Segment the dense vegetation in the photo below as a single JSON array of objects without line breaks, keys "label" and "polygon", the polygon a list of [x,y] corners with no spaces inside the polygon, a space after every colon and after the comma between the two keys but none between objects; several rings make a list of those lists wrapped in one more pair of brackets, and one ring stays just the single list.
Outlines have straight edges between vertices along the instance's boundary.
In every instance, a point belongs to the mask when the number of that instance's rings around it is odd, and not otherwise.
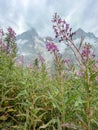
[{"label": "dense vegetation", "polygon": [[48,52],[49,50],[52,54],[54,58],[54,62],[55,70],[52,74],[48,71],[44,58],[40,55],[38,60],[36,59],[34,64],[30,64],[26,67],[23,67],[23,58],[17,61],[16,58],[17,48],[15,42],[15,33],[10,26],[7,30],[7,33],[4,33],[2,29],[0,29],[0,129],[3,130],[75,130],[73,129],[80,130],[98,130],[98,60],[95,58],[92,46],[86,43],[83,45],[81,41],[79,48],[76,47],[71,37],[76,33],[73,33],[71,28],[69,28],[69,24],[67,24],[65,20],[64,22],[56,13],[53,19],[53,26],[56,36],[60,41],[66,41],[67,46],[70,46],[76,57],[77,62],[77,66],[71,63],[70,59],[66,59],[62,58],[57,47],[53,42],[47,41],[46,47]]}]

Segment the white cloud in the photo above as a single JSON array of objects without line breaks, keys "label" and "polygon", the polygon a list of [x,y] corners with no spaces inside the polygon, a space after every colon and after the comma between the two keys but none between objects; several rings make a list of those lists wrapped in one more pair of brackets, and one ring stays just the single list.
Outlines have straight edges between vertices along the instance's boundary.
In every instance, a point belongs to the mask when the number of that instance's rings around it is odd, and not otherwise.
[{"label": "white cloud", "polygon": [[82,0],[81,2],[78,0],[9,0],[0,0],[0,24],[5,27],[9,26],[8,25],[13,27],[17,33],[20,33],[32,27],[34,27],[42,36],[50,34],[52,34],[51,21],[52,15],[56,12],[66,19],[71,25],[72,28],[73,26],[73,29],[76,29],[80,27],[84,29],[85,30],[90,31],[97,34],[95,35],[98,36],[98,30],[97,26],[98,14],[97,16],[98,8],[98,1],[96,0],[95,1],[91,0]]}]

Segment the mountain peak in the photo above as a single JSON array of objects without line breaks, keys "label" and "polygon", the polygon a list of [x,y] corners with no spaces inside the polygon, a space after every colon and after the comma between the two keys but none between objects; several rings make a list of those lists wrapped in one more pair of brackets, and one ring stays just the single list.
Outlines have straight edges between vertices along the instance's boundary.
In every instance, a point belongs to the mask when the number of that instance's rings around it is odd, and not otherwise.
[{"label": "mountain peak", "polygon": [[76,35],[77,33],[78,37],[81,36],[85,36],[86,34],[86,32],[80,28],[76,31]]},{"label": "mountain peak", "polygon": [[84,32],[83,29],[79,28],[78,27],[77,32]]},{"label": "mountain peak", "polygon": [[38,34],[34,28],[30,28],[32,29],[28,30],[17,36],[17,41],[19,39],[26,40],[24,39],[28,40],[26,39],[30,40],[31,39],[32,41],[32,38],[37,37],[38,37]]},{"label": "mountain peak", "polygon": [[98,38],[92,33],[90,32],[86,32],[82,29],[80,28],[76,30],[76,35],[73,36],[73,39],[75,39],[83,37],[85,38],[86,37],[90,39],[93,38],[91,39],[96,39],[98,42]]},{"label": "mountain peak", "polygon": [[32,28],[27,31],[25,32],[28,33],[34,36],[38,36],[38,34],[34,28]]},{"label": "mountain peak", "polygon": [[80,37],[85,37],[86,36],[86,32],[80,28],[79,27],[76,31],[76,35],[73,36],[73,39],[82,38]]}]

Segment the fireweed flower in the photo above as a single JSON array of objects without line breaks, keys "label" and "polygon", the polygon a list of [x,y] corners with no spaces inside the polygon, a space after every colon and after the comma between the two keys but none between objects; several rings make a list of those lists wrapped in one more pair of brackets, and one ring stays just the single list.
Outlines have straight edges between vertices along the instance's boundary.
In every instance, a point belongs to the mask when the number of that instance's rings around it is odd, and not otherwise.
[{"label": "fireweed flower", "polygon": [[32,68],[33,66],[33,64],[31,60],[27,65],[27,68]]},{"label": "fireweed flower", "polygon": [[15,64],[18,65],[23,65],[24,63],[24,56],[22,54],[20,57],[16,59]]},{"label": "fireweed flower", "polygon": [[4,32],[3,29],[0,29],[0,37],[4,36]]},{"label": "fireweed flower", "polygon": [[69,26],[69,24],[66,24],[66,32],[68,32]]},{"label": "fireweed flower", "polygon": [[98,59],[96,59],[96,63],[98,63]]},{"label": "fireweed flower", "polygon": [[0,46],[2,46],[2,39],[0,39]]},{"label": "fireweed flower", "polygon": [[95,78],[95,79],[98,83],[98,74]]},{"label": "fireweed flower", "polygon": [[45,63],[45,60],[41,54],[39,54],[38,57],[39,61],[43,63],[44,61]]},{"label": "fireweed flower", "polygon": [[59,52],[59,50],[57,46],[52,42],[47,42],[46,45],[46,49],[51,52]]},{"label": "fireweed flower", "polygon": [[5,51],[7,51],[7,47],[3,41],[2,40],[1,38],[0,40],[0,48]]},{"label": "fireweed flower", "polygon": [[16,38],[16,34],[12,28],[10,27],[7,29],[10,36],[10,37],[15,39]]},{"label": "fireweed flower", "polygon": [[67,65],[70,61],[70,59],[64,59],[64,63],[67,63]]},{"label": "fireweed flower", "polygon": [[72,28],[70,28],[70,26],[66,21],[66,20],[61,19],[61,17],[56,13],[55,13],[52,20],[53,24],[53,28],[55,35],[55,39],[56,37],[59,41],[60,42],[64,41],[64,43],[68,46],[70,46],[72,51],[74,51],[74,53],[80,54],[78,55],[80,56],[75,55],[77,60],[79,64],[82,64],[80,58],[79,60],[79,56],[82,58],[80,52],[79,48],[75,45],[73,41],[73,37],[76,33],[77,32],[72,32]]},{"label": "fireweed flower", "polygon": [[61,18],[59,19],[58,20],[58,24],[61,24],[62,22]]},{"label": "fireweed flower", "polygon": [[19,59],[19,60],[23,65],[24,61],[24,56],[22,55]]},{"label": "fireweed flower", "polygon": [[53,29],[55,33],[55,37],[59,39],[59,42],[62,42],[60,41],[71,39],[71,41],[74,34],[75,36],[75,32],[72,32],[72,28],[70,28],[68,23],[66,23],[66,21],[61,19],[59,15],[56,13],[54,14],[56,15],[54,15],[52,20],[53,24]]},{"label": "fireweed flower", "polygon": [[78,77],[82,77],[83,75],[81,71],[80,70],[76,72],[76,74]]},{"label": "fireweed flower", "polygon": [[88,60],[86,59],[90,60],[91,58],[91,60],[95,58],[95,55],[91,46],[92,45],[86,44],[85,44],[82,49],[81,51],[81,55],[83,60]]},{"label": "fireweed flower", "polygon": [[2,50],[7,51],[7,47],[3,42],[2,46]]}]

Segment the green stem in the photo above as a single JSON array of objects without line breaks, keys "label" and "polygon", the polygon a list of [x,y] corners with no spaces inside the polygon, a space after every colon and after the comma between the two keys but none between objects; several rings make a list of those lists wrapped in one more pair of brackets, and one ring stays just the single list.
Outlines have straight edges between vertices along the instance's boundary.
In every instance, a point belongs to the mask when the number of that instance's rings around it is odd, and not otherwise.
[{"label": "green stem", "polygon": [[87,124],[87,130],[90,130],[90,103],[89,90],[90,86],[89,73],[87,66],[86,67],[86,79],[87,87],[86,92],[87,90],[86,101],[86,110]]},{"label": "green stem", "polygon": [[[65,107],[64,94],[64,82],[63,78],[64,78],[62,73],[61,71],[60,78],[60,83],[61,89],[62,101],[62,107],[61,120],[62,124],[66,123],[65,122]],[[65,130],[65,126],[62,126],[62,130]]]},{"label": "green stem", "polygon": [[[62,104],[61,105],[61,125],[65,123],[65,107],[64,94],[64,74],[62,72],[62,61],[60,59],[59,54],[58,56],[55,52],[54,54],[54,59],[56,64],[56,68],[58,73],[59,83],[61,95]],[[62,126],[62,130],[65,130],[65,126]]]}]

